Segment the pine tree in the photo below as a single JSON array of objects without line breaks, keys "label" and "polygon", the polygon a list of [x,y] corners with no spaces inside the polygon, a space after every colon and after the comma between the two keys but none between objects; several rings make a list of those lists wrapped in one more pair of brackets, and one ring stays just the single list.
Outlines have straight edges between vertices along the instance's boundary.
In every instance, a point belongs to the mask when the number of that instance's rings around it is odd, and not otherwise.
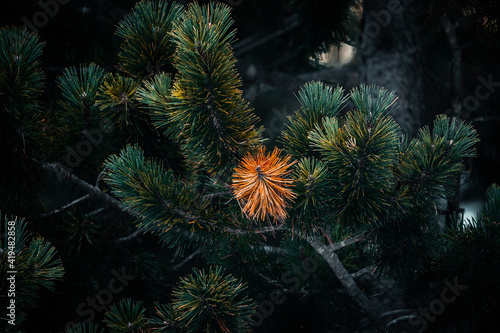
[{"label": "pine tree", "polygon": [[[258,119],[243,96],[232,47],[236,36],[229,6],[219,3],[182,5],[160,1],[141,1],[117,26],[117,36],[122,39],[116,72],[109,73],[94,63],[66,69],[56,80],[61,93],[58,103],[46,107],[39,101],[44,79],[37,62],[43,47],[34,34],[15,28],[3,28],[0,33],[3,52],[0,57],[2,135],[16,132],[17,144],[22,137],[36,148],[23,150],[22,157],[44,181],[42,192],[54,187],[69,195],[63,205],[53,197],[31,209],[27,218],[35,232],[46,233],[51,243],[36,237],[28,244],[25,220],[6,217],[2,226],[8,230],[10,220],[16,220],[16,252],[19,268],[20,304],[25,307],[37,304],[30,296],[68,273],[59,288],[73,289],[77,295],[96,295],[100,304],[88,321],[71,313],[67,317],[79,322],[65,332],[240,332],[263,331],[284,315],[280,307],[293,309],[292,320],[304,321],[304,307],[317,322],[306,329],[356,331],[418,331],[424,325],[439,331],[481,330],[496,322],[500,241],[498,231],[500,189],[492,185],[484,208],[468,226],[458,224],[442,232],[438,228],[442,201],[454,193],[454,182],[463,171],[463,159],[474,157],[478,134],[470,124],[439,114],[431,126],[422,128],[414,139],[406,138],[391,114],[397,107],[397,94],[380,87],[362,85],[348,92],[316,81],[303,85],[296,96],[300,105],[279,137],[283,150],[273,147],[267,152]],[[460,297],[432,322],[415,309],[434,300],[443,288],[442,281],[459,281],[466,286]],[[104,299],[110,268],[121,271],[126,278],[121,293],[111,300]],[[37,120],[42,118],[51,148],[41,154]],[[8,262],[8,238],[2,240],[3,293]],[[378,293],[381,289],[400,300],[392,306]],[[1,204],[10,207],[14,198],[26,196],[20,191]],[[62,260],[57,259],[53,243],[60,249]],[[13,171],[11,182],[21,178]],[[192,272],[183,268],[192,261]],[[18,152],[6,144],[12,156]]]}]

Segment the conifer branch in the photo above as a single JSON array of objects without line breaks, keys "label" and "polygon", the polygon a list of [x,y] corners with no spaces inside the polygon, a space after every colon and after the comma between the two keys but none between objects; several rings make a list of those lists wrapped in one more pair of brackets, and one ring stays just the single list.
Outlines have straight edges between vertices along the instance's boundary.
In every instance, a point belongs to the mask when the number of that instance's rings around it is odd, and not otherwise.
[{"label": "conifer branch", "polygon": [[122,237],[114,240],[113,242],[116,243],[121,243],[133,240],[134,239],[143,233],[142,232],[140,229],[137,229],[131,234],[127,236]]},{"label": "conifer branch", "polygon": [[376,267],[377,266],[373,265],[364,268],[353,273],[351,275],[353,278],[357,278],[367,273],[372,273],[375,271]]},{"label": "conifer branch", "polygon": [[287,21],[291,21],[291,24],[289,24],[285,27],[278,30],[270,34],[266,34],[266,36],[257,40],[253,42],[248,42],[252,40],[250,38],[255,39],[253,36],[248,39],[234,44],[235,54],[239,57],[248,52],[270,41],[287,33],[291,31],[300,25],[299,21],[293,16],[289,18],[288,17]]},{"label": "conifer branch", "polygon": [[394,315],[408,313],[412,312],[411,310],[407,309],[396,309],[398,310],[394,310],[382,313],[380,316],[382,317],[380,318],[387,317]]},{"label": "conifer branch", "polygon": [[164,208],[174,213],[182,218],[186,222],[192,223],[196,222],[200,225],[204,225],[225,233],[228,233],[236,235],[261,234],[262,233],[273,233],[278,230],[282,229],[282,225],[275,226],[263,227],[258,229],[250,230],[222,226],[216,223],[217,222],[210,221],[194,214],[188,212],[176,207],[169,201],[161,197],[157,197],[158,200]]},{"label": "conifer branch", "polygon": [[[103,192],[98,188],[75,176],[56,163],[41,162],[42,168],[72,182],[90,195],[95,196],[104,201],[104,203],[129,215],[132,217],[142,219],[143,215],[140,214],[132,209],[123,206],[118,200]],[[195,221],[199,223],[213,228],[220,231],[236,235],[260,234],[267,233],[273,233],[282,229],[282,226],[263,227],[258,229],[248,230],[221,226],[216,224],[215,222],[209,221],[177,208],[173,207],[173,205],[166,200],[158,197],[164,207],[174,212],[183,218],[187,222]]]},{"label": "conifer branch", "polygon": [[109,207],[105,206],[103,207],[101,207],[94,210],[86,214],[85,215],[86,219],[87,218],[91,216],[95,216],[101,213],[107,209]]},{"label": "conifer branch", "polygon": [[175,271],[179,269],[185,265],[190,261],[197,255],[202,251],[199,249],[192,253],[181,262],[177,264],[171,268],[171,271]]},{"label": "conifer branch", "polygon": [[40,162],[42,168],[55,174],[61,179],[67,179],[89,194],[97,197],[107,204],[137,219],[138,215],[135,211],[130,209],[123,207],[118,200],[107,194],[103,192],[98,188],[77,177],[69,172],[57,163]]},{"label": "conifer branch", "polygon": [[348,238],[342,241],[331,244],[330,248],[331,247],[333,251],[337,251],[352,244],[354,244],[362,240],[366,237],[367,233],[365,232],[364,232]]},{"label": "conifer branch", "polygon": [[416,316],[414,315],[403,315],[405,316],[401,316],[389,322],[385,325],[387,329],[390,325],[391,326],[398,323],[399,322],[404,320],[408,320],[416,318]]},{"label": "conifer branch", "polygon": [[100,182],[103,178],[106,173],[107,169],[106,165],[101,171],[98,176],[96,180],[95,188],[99,188]]},{"label": "conifer branch", "polygon": [[334,273],[345,290],[349,297],[351,297],[365,314],[369,317],[372,322],[377,322],[379,317],[378,310],[375,306],[361,290],[349,272],[345,268],[335,252],[330,246],[324,244],[318,239],[310,237],[306,237],[306,240],[327,263]]},{"label": "conifer branch", "polygon": [[48,217],[65,211],[71,208],[77,204],[84,201],[89,198],[90,198],[90,194],[88,194],[76,199],[69,203],[63,206],[58,209],[52,211],[36,216],[37,219],[40,219]]}]

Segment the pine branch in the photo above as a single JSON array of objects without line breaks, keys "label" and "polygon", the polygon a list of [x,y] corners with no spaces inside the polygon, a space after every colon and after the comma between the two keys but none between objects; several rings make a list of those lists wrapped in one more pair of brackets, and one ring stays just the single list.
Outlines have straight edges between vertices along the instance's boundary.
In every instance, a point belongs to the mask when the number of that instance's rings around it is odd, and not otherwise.
[{"label": "pine branch", "polygon": [[[103,192],[98,188],[77,177],[70,173],[57,163],[53,163],[41,162],[42,168],[46,170],[54,173],[64,179],[68,179],[83,190],[91,195],[103,200],[103,202],[131,216],[132,217],[141,219],[143,216],[131,209],[124,207],[118,200]],[[282,229],[282,226],[263,227],[258,229],[249,230],[226,227],[220,226],[213,222],[208,221],[179,209],[173,207],[173,210],[181,216],[187,222],[196,221],[204,225],[209,226],[220,231],[236,235],[260,234],[269,233],[274,233]],[[172,207],[171,203],[164,201],[164,207]]]},{"label": "pine branch", "polygon": [[99,174],[96,180],[95,187],[98,188],[99,188],[100,182],[103,178],[106,173],[107,169],[107,167],[104,167]]},{"label": "pine branch", "polygon": [[101,213],[107,209],[106,205],[105,207],[101,207],[90,212],[86,214],[85,215],[86,218],[93,216],[95,216]]},{"label": "pine branch", "polygon": [[388,327],[398,323],[399,322],[404,320],[408,320],[418,318],[414,315],[403,315],[405,316],[401,316],[391,321],[386,324],[386,328],[388,328]]},{"label": "pine branch", "polygon": [[348,238],[340,242],[337,242],[330,245],[333,251],[337,251],[352,244],[354,244],[362,240],[367,236],[367,232],[364,232]]},{"label": "pine branch", "polygon": [[96,197],[100,199],[105,203],[131,216],[132,217],[137,218],[138,214],[134,211],[130,209],[123,207],[118,200],[103,192],[98,188],[77,177],[69,172],[63,167],[57,163],[40,162],[41,167],[46,170],[51,172],[57,175],[59,179],[67,179],[89,194]]},{"label": "pine branch", "polygon": [[111,156],[106,163],[108,170],[108,176],[106,180],[113,189],[113,193],[119,197],[127,209],[135,211],[140,221],[139,226],[146,231],[152,231],[161,235],[165,234],[178,222],[182,221],[186,231],[193,232],[196,227],[199,231],[204,227],[224,233],[236,235],[257,234],[279,230],[282,226],[255,229],[255,230],[236,228],[231,220],[228,225],[227,215],[217,214],[210,209],[207,201],[203,199],[191,184],[185,184],[174,178],[172,171],[164,169],[162,164],[154,160],[146,159],[142,150],[137,146],[128,145],[120,154]]},{"label": "pine branch", "polygon": [[139,229],[137,229],[131,234],[130,235],[119,238],[112,241],[114,243],[122,243],[130,241],[136,238],[142,234],[142,231]]},{"label": "pine branch", "polygon": [[87,194],[63,206],[58,209],[39,215],[34,218],[38,219],[42,219],[63,212],[71,208],[77,204],[86,200],[90,198],[90,194]]},{"label": "pine branch", "polygon": [[[235,69],[236,60],[232,51],[231,44],[235,38],[235,30],[230,30],[233,22],[230,16],[230,8],[219,3],[202,6],[195,2],[189,4],[181,19],[174,22],[171,36],[177,47],[175,57],[174,65],[178,72],[167,103],[168,108],[159,108],[152,104],[153,119],[158,127],[164,129],[167,134],[180,140],[184,151],[191,160],[201,162],[211,173],[220,175],[229,174],[241,155],[256,148],[263,140],[261,136],[262,128],[258,129],[255,126],[258,120],[246,101],[242,98],[241,79]],[[152,98],[144,99],[153,101],[156,94],[155,89],[148,89]]]},{"label": "pine branch", "polygon": [[393,316],[391,315],[396,315],[400,314],[409,313],[413,311],[409,309],[398,309],[396,310],[389,311],[387,312],[381,313],[381,318],[388,317]]},{"label": "pine branch", "polygon": [[351,274],[351,275],[354,279],[359,277],[367,273],[368,273],[372,274],[375,270],[377,266],[373,265],[364,268],[358,271]]},{"label": "pine branch", "polygon": [[164,208],[173,212],[181,217],[185,221],[191,223],[198,223],[196,224],[207,226],[225,233],[229,233],[235,235],[261,234],[264,233],[273,233],[277,231],[282,229],[282,225],[272,226],[266,227],[262,227],[258,229],[250,230],[240,229],[218,225],[216,222],[210,221],[201,217],[185,211],[176,207],[170,202],[161,197],[157,197],[158,200]]},{"label": "pine branch", "polygon": [[327,263],[345,290],[349,297],[353,299],[359,307],[370,319],[374,323],[378,322],[379,312],[375,306],[360,289],[352,276],[347,271],[331,246],[323,244],[318,238],[306,237],[307,242],[316,250]]},{"label": "pine branch", "polygon": [[202,251],[199,249],[192,253],[182,261],[174,266],[172,268],[171,266],[171,271],[175,271],[179,269],[185,265],[190,261],[197,255]]},{"label": "pine branch", "polygon": [[12,114],[14,118],[19,119],[24,116],[33,117],[33,111],[37,111],[40,107],[40,103],[38,99],[44,87],[44,82],[45,76],[39,66],[43,48],[45,43],[39,41],[39,35],[18,27],[2,27],[0,30],[0,63],[0,111]]},{"label": "pine branch", "polygon": [[[299,21],[293,16],[284,20],[290,22],[287,26],[265,36],[257,40],[250,43],[244,40],[234,44],[235,53],[237,57],[241,57],[244,54],[268,42],[289,32],[293,30],[300,25]],[[252,36],[247,39],[250,40],[255,40],[255,37]]]},{"label": "pine branch", "polygon": [[125,16],[118,26],[116,35],[123,39],[118,56],[119,58],[119,69],[137,79],[144,79],[158,74],[164,71],[167,72],[172,72],[172,62],[175,50],[175,46],[169,34],[172,28],[173,22],[179,19],[183,9],[181,5],[175,2],[159,1],[141,1],[135,5],[131,13]]}]

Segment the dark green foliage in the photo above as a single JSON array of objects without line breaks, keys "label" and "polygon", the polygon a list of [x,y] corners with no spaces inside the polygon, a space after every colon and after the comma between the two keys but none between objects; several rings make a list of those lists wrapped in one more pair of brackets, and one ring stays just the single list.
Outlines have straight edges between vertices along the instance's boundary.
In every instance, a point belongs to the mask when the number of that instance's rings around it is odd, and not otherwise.
[{"label": "dark green foliage", "polygon": [[361,86],[360,90],[354,89],[351,93],[351,97],[357,109],[348,113],[344,120],[344,125],[339,127],[336,119],[325,119],[321,126],[317,125],[315,130],[309,136],[313,146],[319,151],[328,165],[335,193],[332,203],[332,208],[340,223],[371,223],[387,210],[388,206],[387,197],[394,185],[393,167],[397,160],[397,151],[399,136],[399,126],[388,114],[390,107],[394,102],[395,96],[387,91],[373,87]]},{"label": "dark green foliage", "polygon": [[134,122],[133,118],[145,117],[145,115],[141,115],[139,110],[137,108],[137,101],[135,101],[135,95],[140,84],[141,83],[131,78],[124,77],[118,74],[110,74],[105,75],[99,94],[97,104],[102,111],[102,116],[106,121],[106,125],[110,127],[115,126],[121,127],[129,126]]},{"label": "dark green foliage", "polygon": [[141,251],[143,252],[129,254],[127,262],[125,266],[125,270],[129,276],[139,277],[144,280],[155,280],[158,278],[156,272],[156,271],[160,264],[154,254],[146,251]]},{"label": "dark green foliage", "polygon": [[[65,166],[81,165],[88,166],[94,159],[87,158],[83,159],[80,153],[73,153],[73,158],[67,159],[69,146],[74,151],[78,149],[78,145],[85,141],[88,142],[88,136],[94,136],[101,139],[97,146],[104,142],[98,150],[95,144],[85,148],[88,153],[95,157],[99,157],[98,151],[104,150],[104,146],[109,147],[109,141],[104,130],[104,122],[97,101],[99,95],[99,91],[105,76],[105,70],[93,63],[91,64],[83,64],[78,67],[74,67],[66,68],[63,72],[57,79],[57,84],[61,92],[61,98],[58,102],[60,108],[55,110],[51,125],[55,130],[51,138],[55,157],[65,156],[64,160]],[[80,162],[76,154],[80,157]]]},{"label": "dark green foliage", "polygon": [[440,236],[440,232],[438,224],[438,218],[435,213],[427,209],[414,210],[404,212],[403,216],[386,220],[376,228],[374,228],[372,236],[378,246],[374,252],[377,259],[379,272],[387,272],[394,276],[399,283],[403,285],[409,290],[414,290],[416,281],[431,270],[433,262],[443,249],[444,245]]},{"label": "dark green foliage", "polygon": [[[60,280],[64,274],[64,269],[61,261],[57,256],[57,251],[51,244],[40,237],[32,237],[26,229],[26,223],[23,218],[11,217],[0,215],[0,227],[2,232],[2,236],[0,240],[0,278],[1,276],[0,288],[1,294],[5,296],[0,299],[0,304],[4,310],[10,302],[10,298],[15,299],[16,309],[19,320],[15,323],[21,323],[22,314],[28,307],[32,307],[36,305],[41,289],[54,290],[55,281]],[[10,281],[6,279],[13,275],[7,271],[16,271],[15,276],[15,296],[11,296],[7,297],[10,287]],[[6,320],[2,320],[0,324],[1,329],[9,327]],[[15,242],[14,249],[10,246]]]},{"label": "dark green foliage", "polygon": [[173,71],[172,62],[175,50],[175,46],[171,39],[170,33],[174,21],[179,18],[183,7],[173,1],[170,5],[167,1],[141,1],[134,8],[131,14],[127,15],[119,24],[116,34],[123,39],[121,46],[121,50],[118,55],[119,59],[119,69],[136,79],[147,79],[164,71],[169,72]]},{"label": "dark green foliage", "polygon": [[65,117],[68,123],[80,129],[87,129],[91,125],[96,126],[95,122],[99,119],[99,109],[96,103],[99,88],[104,78],[104,70],[95,64],[80,65],[78,69],[75,67],[71,67],[64,70],[61,76],[58,77],[57,83],[62,92],[63,100],[59,101],[61,106],[65,112]]},{"label": "dark green foliage", "polygon": [[471,220],[468,225],[460,224],[456,230],[451,230],[446,240],[447,246],[436,263],[435,269],[441,278],[451,281],[457,279],[460,285],[464,285],[467,289],[463,290],[452,305],[453,309],[444,320],[436,322],[437,327],[450,327],[454,329],[465,327],[471,331],[486,331],[490,321],[494,322],[499,310],[500,288],[498,284],[498,278],[500,271],[500,186],[493,185],[488,189],[486,202],[476,218]]},{"label": "dark green foliage", "polygon": [[251,316],[254,310],[254,306],[251,300],[241,294],[246,288],[242,282],[230,275],[225,275],[221,267],[210,267],[208,272],[194,269],[193,273],[181,279],[180,283],[173,291],[173,299],[172,304],[173,310],[177,312],[179,316],[177,320],[181,326],[185,328],[186,332],[205,332],[209,333],[226,332],[248,332],[250,329]]},{"label": "dark green foliage", "polygon": [[15,27],[0,28],[0,48],[2,51],[0,54],[0,92],[0,106],[2,114],[10,112],[15,119],[19,119],[25,116],[32,116],[34,111],[40,107],[38,100],[44,86],[44,74],[39,67],[44,43],[40,42],[38,36],[26,29],[22,29]]},{"label": "dark green foliage", "polygon": [[143,83],[143,87],[139,88],[137,92],[137,99],[142,103],[146,105],[152,111],[156,110],[160,110],[164,108],[168,105],[170,93],[171,83],[171,78],[170,74],[161,73],[153,77],[150,81],[146,81]]},{"label": "dark green foliage", "polygon": [[133,301],[130,299],[125,299],[117,303],[113,304],[105,316],[104,321],[112,333],[135,332],[146,327],[147,323],[147,319],[145,316],[145,309],[141,301]]},{"label": "dark green foliage", "polygon": [[248,103],[242,98],[241,81],[235,69],[235,59],[232,52],[231,45],[235,37],[235,31],[230,29],[232,24],[229,7],[219,4],[212,4],[201,7],[196,3],[191,3],[181,19],[174,23],[172,37],[177,47],[174,64],[178,72],[171,90],[171,96],[168,104],[162,107],[156,107],[152,104],[156,125],[164,129],[166,133],[181,140],[184,152],[190,160],[201,163],[213,173],[227,172],[234,167],[238,157],[253,149],[261,142],[260,131],[255,128],[257,119],[250,109]]},{"label": "dark green foliage", "polygon": [[329,210],[328,200],[332,194],[328,168],[324,162],[310,158],[303,158],[296,164],[294,172],[292,176],[295,180],[294,187],[294,191],[297,195],[292,208],[295,218],[292,223],[296,229],[306,234],[311,232],[315,232],[329,220],[328,212]]},{"label": "dark green foliage", "polygon": [[102,232],[102,227],[95,216],[86,217],[79,214],[75,214],[69,213],[67,218],[63,223],[60,228],[65,237],[63,239],[63,245],[74,255],[79,256],[89,247],[97,246],[97,241],[100,232]]},{"label": "dark green foliage", "polygon": [[138,226],[146,231],[151,231],[158,234],[164,233],[177,223],[186,223],[185,216],[193,216],[192,220],[195,222],[196,216],[204,216],[207,203],[197,194],[192,186],[186,185],[175,179],[171,170],[164,170],[161,164],[150,160],[146,160],[141,149],[136,146],[127,146],[119,156],[111,156],[106,163],[108,174],[106,180],[113,188],[113,193],[122,200],[125,207],[130,208],[140,214],[140,222]]},{"label": "dark green foliage", "polygon": [[339,44],[347,39],[345,25],[349,18],[350,6],[353,5],[353,1],[347,0],[290,0],[286,2],[286,7],[293,13],[297,15],[300,23],[299,28],[294,32],[293,39],[296,50],[303,58],[311,57],[316,61],[319,53],[328,51],[331,46]]},{"label": "dark green foliage", "polygon": [[310,146],[309,133],[314,129],[316,125],[321,124],[324,117],[335,117],[346,106],[347,98],[344,94],[344,90],[340,87],[332,88],[321,82],[311,82],[304,85],[298,93],[297,98],[301,105],[294,115],[289,117],[290,123],[280,136],[283,143],[285,151],[296,159],[299,159],[305,156],[312,156],[313,150]]},{"label": "dark green foliage", "polygon": [[399,165],[399,178],[402,183],[410,186],[410,190],[415,199],[419,201],[441,197],[451,194],[453,188],[449,186],[451,181],[452,185],[454,177],[463,171],[463,158],[476,156],[473,146],[479,141],[476,132],[470,124],[466,124],[459,120],[440,115],[434,120],[432,133],[429,127],[425,127],[419,131],[418,137],[402,148]]},{"label": "dark green foliage", "polygon": [[150,319],[150,323],[155,328],[155,332],[176,333],[181,333],[186,331],[181,325],[178,320],[178,314],[173,308],[170,304],[163,304],[155,303],[156,315],[159,317],[154,317]]},{"label": "dark green foliage", "polygon": [[31,159],[43,148],[46,141],[43,135],[45,123],[42,106],[40,99],[44,84],[45,76],[40,67],[40,58],[45,44],[39,41],[39,36],[27,30],[15,27],[5,27],[0,29],[0,150],[3,155],[0,161],[0,169],[5,171],[0,174],[0,195],[4,198],[0,204],[0,208],[7,212],[15,213],[19,209],[24,209],[23,214],[28,210],[37,208],[34,199],[41,182],[40,175]]}]

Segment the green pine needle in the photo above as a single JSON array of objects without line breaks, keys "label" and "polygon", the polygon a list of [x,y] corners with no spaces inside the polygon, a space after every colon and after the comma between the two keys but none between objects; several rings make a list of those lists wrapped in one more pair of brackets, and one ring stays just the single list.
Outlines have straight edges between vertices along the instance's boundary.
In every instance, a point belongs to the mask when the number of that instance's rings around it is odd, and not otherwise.
[{"label": "green pine needle", "polygon": [[293,116],[288,117],[290,124],[287,124],[287,128],[283,132],[280,140],[284,145],[285,151],[297,159],[312,155],[311,143],[309,137],[309,135],[316,126],[322,124],[322,120],[328,117],[333,118],[346,106],[347,98],[344,94],[344,90],[340,87],[332,88],[321,82],[313,81],[304,85],[296,96],[300,103],[300,107]]},{"label": "green pine needle", "polygon": [[[117,156],[111,156],[105,164],[109,170],[105,180],[113,189],[113,193],[122,200],[124,206],[137,212],[141,217],[138,227],[154,233],[163,234],[177,223],[190,222],[195,222],[197,216],[205,216],[207,203],[196,194],[193,187],[186,185],[175,179],[171,170],[165,170],[161,163],[151,160],[146,160],[143,151],[137,146],[128,146]],[[193,216],[192,220],[186,221],[186,216]]]},{"label": "green pine needle", "polygon": [[61,135],[57,137],[64,144],[73,144],[75,140],[81,140],[81,135],[82,131],[89,131],[94,128],[98,128],[100,120],[100,111],[96,102],[99,89],[105,74],[104,70],[96,64],[85,64],[75,67],[66,68],[63,72],[57,79],[57,84],[62,94],[62,98],[58,103],[64,111],[56,113],[56,117],[59,118]]},{"label": "green pine needle", "polygon": [[124,77],[118,74],[109,73],[105,76],[98,95],[97,104],[102,109],[102,115],[108,127],[116,125],[120,128],[131,125],[134,118],[146,117],[137,108],[138,104],[135,95],[141,83],[131,78]]},{"label": "green pine needle", "polygon": [[[26,231],[26,223],[23,218],[11,217],[3,217],[0,212],[0,222],[2,231],[4,235],[0,241],[0,276],[3,281],[7,281],[7,271],[17,271],[16,278],[16,303],[20,309],[35,305],[41,288],[53,290],[55,285],[55,281],[60,280],[64,274],[64,269],[61,261],[57,256],[57,251],[50,243],[39,237],[32,239],[30,234]],[[12,227],[15,227],[15,261],[9,261],[9,241],[12,242]],[[2,289],[8,287],[6,283],[0,284],[2,294],[6,296],[7,290]],[[0,302],[2,306],[6,304],[8,298],[2,298]]]},{"label": "green pine needle", "polygon": [[328,204],[331,188],[329,175],[329,171],[326,164],[313,158],[303,158],[297,163],[293,174],[294,184],[294,191],[297,195],[294,201],[292,217],[295,215],[294,230],[298,230],[305,234],[312,233],[322,226],[328,216]]},{"label": "green pine needle", "polygon": [[239,157],[262,143],[261,133],[262,129],[255,129],[257,118],[250,109],[248,102],[242,98],[241,79],[235,69],[235,60],[230,43],[235,39],[235,31],[230,29],[233,22],[230,16],[230,7],[217,3],[201,7],[196,3],[191,3],[180,20],[175,21],[171,35],[177,47],[174,64],[178,72],[171,90],[171,95],[167,108],[153,110],[156,125],[164,129],[166,133],[183,140],[183,147],[190,160],[200,162],[212,173],[222,173],[232,171]]},{"label": "green pine needle", "polygon": [[120,51],[118,55],[119,59],[119,69],[136,79],[142,80],[148,78],[164,71],[169,72],[173,71],[172,62],[175,50],[175,45],[171,39],[170,33],[174,21],[179,18],[182,11],[182,6],[174,2],[170,4],[165,1],[141,1],[135,5],[131,14],[128,14],[119,24],[116,34],[123,39]]},{"label": "green pine needle", "polygon": [[192,333],[204,332],[209,333],[245,332],[250,328],[251,316],[254,310],[254,306],[251,300],[241,294],[246,288],[244,284],[231,275],[224,275],[221,267],[210,267],[207,273],[196,269],[195,268],[192,274],[182,278],[178,286],[174,289],[172,305],[174,310],[179,314],[177,320],[181,326],[185,328],[187,332]]},{"label": "green pine needle", "polygon": [[141,301],[132,301],[130,298],[119,301],[118,303],[114,303],[106,314],[103,320],[112,333],[121,333],[128,332],[132,333],[144,328],[148,325],[148,321],[145,315],[145,309]]},{"label": "green pine needle", "polygon": [[40,59],[45,43],[39,41],[39,36],[27,30],[15,27],[0,28],[0,72],[0,111],[5,112],[12,113],[15,118],[20,118],[22,114],[29,113],[39,110],[40,104],[38,100],[44,87],[44,74],[40,68]]}]

